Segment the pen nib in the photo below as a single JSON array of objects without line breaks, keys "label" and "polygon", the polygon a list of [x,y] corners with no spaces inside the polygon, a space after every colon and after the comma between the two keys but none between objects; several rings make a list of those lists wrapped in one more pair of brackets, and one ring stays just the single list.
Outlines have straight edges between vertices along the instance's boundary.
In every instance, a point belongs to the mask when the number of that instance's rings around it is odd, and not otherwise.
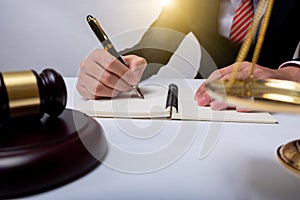
[{"label": "pen nib", "polygon": [[134,86],[134,88],[138,96],[142,99],[144,99],[144,96],[141,91],[139,87],[138,86]]}]

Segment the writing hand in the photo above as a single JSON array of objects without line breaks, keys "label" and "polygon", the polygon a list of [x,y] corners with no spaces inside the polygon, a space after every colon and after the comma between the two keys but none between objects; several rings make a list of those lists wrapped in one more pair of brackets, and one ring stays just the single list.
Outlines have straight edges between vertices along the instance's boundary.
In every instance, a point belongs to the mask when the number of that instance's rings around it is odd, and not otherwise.
[{"label": "writing hand", "polygon": [[122,92],[133,90],[132,85],[137,85],[147,64],[144,58],[133,55],[129,55],[122,57],[125,62],[127,66],[123,64],[115,57],[110,54],[110,53],[103,49],[95,49],[90,53],[86,59],[81,62],[79,76],[78,75],[77,88],[78,92],[85,98],[90,99],[98,99],[104,97],[114,97],[118,95]]}]

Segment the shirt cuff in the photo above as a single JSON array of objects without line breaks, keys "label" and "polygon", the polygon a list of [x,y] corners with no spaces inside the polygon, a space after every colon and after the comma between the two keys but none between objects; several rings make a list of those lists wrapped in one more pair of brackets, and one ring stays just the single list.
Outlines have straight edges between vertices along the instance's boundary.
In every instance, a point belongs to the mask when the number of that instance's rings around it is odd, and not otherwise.
[{"label": "shirt cuff", "polygon": [[291,66],[300,67],[300,61],[298,60],[294,60],[292,61],[288,61],[282,64],[278,67],[278,69],[282,68],[286,66]]}]

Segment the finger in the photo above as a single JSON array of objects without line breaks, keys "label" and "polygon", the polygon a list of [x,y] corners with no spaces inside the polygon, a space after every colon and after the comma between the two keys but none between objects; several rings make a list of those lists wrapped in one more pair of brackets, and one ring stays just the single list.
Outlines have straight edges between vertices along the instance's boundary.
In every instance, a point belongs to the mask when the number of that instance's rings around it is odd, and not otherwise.
[{"label": "finger", "polygon": [[194,97],[196,101],[199,106],[205,106],[209,105],[212,100],[209,94],[206,92],[199,94],[201,93],[196,92],[195,95],[195,97]]},{"label": "finger", "polygon": [[227,105],[225,103],[219,102],[214,100],[214,102],[213,100],[210,104],[211,109],[214,110],[223,110],[227,108]]},{"label": "finger", "polygon": [[125,62],[130,68],[133,67],[145,65],[148,62],[142,57],[141,57],[134,55],[125,55],[127,56],[122,56],[122,57]]},{"label": "finger", "polygon": [[131,79],[130,82],[133,86],[134,85],[138,84],[147,65],[147,61],[143,58],[135,55],[126,55],[128,56],[124,56],[123,58],[125,62],[130,69],[127,73],[128,73],[129,78]]},{"label": "finger", "polygon": [[126,65],[122,64],[119,60],[110,54],[110,53],[103,49],[96,49],[89,55],[88,59],[96,63],[100,66],[105,70],[110,72],[114,74],[120,78],[124,79],[126,82],[130,83],[130,81],[125,79],[131,78],[123,76],[129,71],[129,69]]},{"label": "finger", "polygon": [[81,74],[84,73],[90,76],[96,78],[94,79],[98,79],[98,77],[101,77],[103,73],[105,70],[105,69],[101,67],[101,66],[89,59],[87,59],[83,61],[80,64],[80,72]]},{"label": "finger", "polygon": [[100,98],[96,96],[88,91],[83,85],[77,84],[77,90],[81,96],[87,99],[97,99]]},{"label": "finger", "polygon": [[[117,90],[109,87],[100,82],[92,77],[86,74],[80,74],[77,85],[79,85],[76,87],[82,90],[83,89],[79,87],[83,87],[91,94],[88,96],[94,96],[95,98],[100,97],[114,97],[118,95],[119,95],[120,91]],[[87,95],[86,91],[83,95]]]},{"label": "finger", "polygon": [[199,87],[195,93],[194,99],[196,100],[196,99],[202,95],[207,91],[206,82],[203,82]]},{"label": "finger", "polygon": [[99,82],[100,82],[105,85],[116,90],[123,92],[129,91],[133,89],[132,85],[130,85],[122,79],[121,79],[117,76],[116,75],[111,73],[105,70],[100,78]]},{"label": "finger", "polygon": [[119,91],[130,91],[132,88],[132,86],[127,83],[123,80],[121,79],[113,73],[109,72],[110,71],[105,71],[105,69],[96,63],[89,60],[86,60],[81,63],[81,72],[79,73],[84,73],[91,77],[95,79],[95,81],[101,82],[103,84],[111,88],[113,88]]},{"label": "finger", "polygon": [[216,70],[212,73],[211,74],[207,79],[206,82],[209,82],[219,80],[221,79],[224,73],[223,71],[222,73],[222,69],[218,69],[220,70]]}]

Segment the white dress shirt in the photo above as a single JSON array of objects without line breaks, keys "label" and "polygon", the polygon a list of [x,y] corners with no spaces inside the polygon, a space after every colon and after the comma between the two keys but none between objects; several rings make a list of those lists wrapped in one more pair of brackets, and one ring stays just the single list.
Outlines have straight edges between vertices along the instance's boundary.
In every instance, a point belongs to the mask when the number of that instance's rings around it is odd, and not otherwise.
[{"label": "white dress shirt", "polygon": [[[226,38],[229,38],[231,27],[234,15],[235,15],[235,11],[238,7],[242,0],[224,0],[222,1],[221,2],[220,8],[219,23],[219,33]],[[254,12],[258,6],[259,0],[253,0]]]}]

